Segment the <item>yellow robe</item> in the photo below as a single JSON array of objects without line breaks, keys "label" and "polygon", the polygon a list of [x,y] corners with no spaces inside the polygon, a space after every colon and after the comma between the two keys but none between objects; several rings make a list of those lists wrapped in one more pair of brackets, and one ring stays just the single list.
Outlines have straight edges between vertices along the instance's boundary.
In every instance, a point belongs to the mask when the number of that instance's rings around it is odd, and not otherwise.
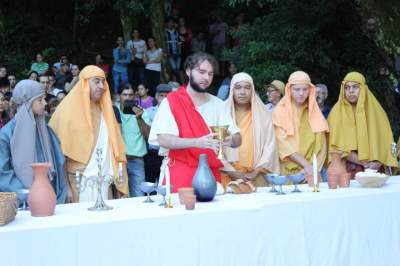
[{"label": "yellow robe", "polygon": [[[236,114],[237,123],[240,130],[241,135],[242,139],[242,143],[239,149],[239,162],[233,162],[232,165],[235,169],[237,171],[241,173],[250,173],[254,171],[253,164],[254,166],[253,135],[253,125],[252,112],[248,111],[241,117]],[[256,186],[267,186],[268,184],[265,180],[264,176],[267,171],[264,167],[256,177],[252,183]],[[222,179],[223,185],[226,185],[230,180],[230,178],[223,174]]]},{"label": "yellow robe", "polygon": [[301,166],[289,159],[289,156],[297,152],[309,162],[312,163],[312,156],[314,152],[317,157],[319,171],[321,170],[325,161],[327,153],[326,132],[313,133],[308,121],[308,108],[305,106],[299,107],[293,103],[291,104],[293,115],[294,135],[287,135],[282,128],[275,126],[275,132],[278,144],[278,150],[281,164],[281,174],[286,175],[296,173],[302,170]]}]

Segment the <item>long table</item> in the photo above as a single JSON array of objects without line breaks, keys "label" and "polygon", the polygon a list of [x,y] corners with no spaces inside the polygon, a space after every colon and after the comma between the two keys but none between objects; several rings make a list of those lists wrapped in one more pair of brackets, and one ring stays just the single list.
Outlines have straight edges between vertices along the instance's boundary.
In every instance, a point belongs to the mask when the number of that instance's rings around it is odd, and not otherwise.
[{"label": "long table", "polygon": [[400,266],[400,176],[393,176],[383,188],[362,188],[353,180],[350,188],[331,190],[321,183],[321,193],[314,193],[305,185],[299,186],[303,193],[290,193],[294,186],[284,186],[286,195],[276,195],[268,192],[269,188],[259,189],[257,193],[242,195],[228,194],[217,196],[213,202],[197,203],[195,210],[187,211],[177,201],[177,195],[173,194],[173,209],[166,209],[159,206],[160,196],[152,196],[156,203],[143,203],[144,197],[106,201],[115,208],[111,211],[93,212],[87,210],[93,203],[58,205],[54,216],[38,218],[31,217],[29,211],[20,211],[12,223],[0,228],[0,266],[66,266],[173,265],[192,266],[235,265],[342,266]]}]

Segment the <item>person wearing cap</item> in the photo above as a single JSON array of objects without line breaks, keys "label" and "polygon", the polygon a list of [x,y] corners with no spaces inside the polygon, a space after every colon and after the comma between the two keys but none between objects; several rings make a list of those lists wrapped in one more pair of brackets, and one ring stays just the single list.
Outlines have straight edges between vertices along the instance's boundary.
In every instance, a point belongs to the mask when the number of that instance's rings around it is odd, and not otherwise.
[{"label": "person wearing cap", "polygon": [[[158,155],[159,149],[159,145],[148,144],[148,152],[144,158],[145,164],[145,172],[149,182],[153,182],[159,177],[161,164],[162,164],[163,157]],[[155,97],[157,105],[153,106],[144,110],[146,114],[149,119],[150,125],[153,123],[156,114],[161,103],[173,89],[169,84],[159,84],[156,88],[156,92]]]},{"label": "person wearing cap", "polygon": [[[119,168],[123,166],[126,162],[125,151],[125,145],[113,110],[109,88],[104,71],[97,66],[89,65],[82,69],[79,75],[79,81],[58,106],[49,122],[50,127],[52,128],[60,139],[62,150],[66,158],[66,170],[68,174],[67,180],[69,189],[68,201],[72,202],[95,201],[98,193],[96,187],[88,187],[82,191],[77,190],[75,175],[78,170],[85,177],[98,175],[97,149],[102,151],[102,175],[107,176],[102,186],[102,191],[103,195],[107,195],[110,188],[109,182],[119,178]],[[128,178],[125,178],[123,183],[117,183],[116,187],[121,196],[128,195]]]},{"label": "person wearing cap", "polygon": [[120,105],[116,106],[120,114],[122,135],[126,146],[127,168],[129,183],[129,193],[130,197],[144,196],[144,194],[140,189],[140,184],[145,181],[145,174],[144,161],[143,157],[147,154],[147,145],[146,140],[148,137],[150,129],[150,123],[146,111],[138,105],[132,107],[132,114],[124,113],[126,101],[133,101],[135,97],[133,88],[128,82],[120,89]]},{"label": "person wearing cap", "polygon": [[38,162],[49,162],[52,166],[48,174],[48,177],[57,196],[57,203],[61,204],[65,202],[67,192],[67,188],[64,176],[64,157],[58,139],[53,130],[48,127],[45,122],[45,108],[46,104],[45,99],[45,88],[38,82],[30,80],[23,80],[17,83],[13,93],[13,101],[17,106],[17,113],[13,119],[0,130],[0,191],[5,192],[15,192],[20,189],[30,189],[33,182],[33,175],[31,164]]},{"label": "person wearing cap", "polygon": [[274,108],[279,102],[284,95],[285,91],[285,83],[279,80],[274,80],[269,84],[265,86],[266,93],[268,98],[268,102],[265,106],[267,111],[268,111],[272,112]]},{"label": "person wearing cap", "polygon": [[285,95],[273,110],[273,122],[278,145],[278,149],[280,160],[281,174],[285,175],[303,172],[306,174],[307,180],[312,180],[313,172],[313,154],[317,155],[318,171],[321,171],[327,155],[326,133],[328,132],[328,124],[318,106],[315,95],[316,91],[315,87],[311,82],[309,75],[302,71],[296,71],[289,76],[289,80],[285,87]]}]

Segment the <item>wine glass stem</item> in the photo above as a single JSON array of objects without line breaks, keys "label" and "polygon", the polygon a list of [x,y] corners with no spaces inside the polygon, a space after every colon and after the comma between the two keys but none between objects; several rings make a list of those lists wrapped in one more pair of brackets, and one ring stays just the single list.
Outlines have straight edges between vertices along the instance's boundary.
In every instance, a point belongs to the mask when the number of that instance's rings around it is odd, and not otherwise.
[{"label": "wine glass stem", "polygon": [[280,185],[280,194],[283,194],[282,187],[282,185]]}]

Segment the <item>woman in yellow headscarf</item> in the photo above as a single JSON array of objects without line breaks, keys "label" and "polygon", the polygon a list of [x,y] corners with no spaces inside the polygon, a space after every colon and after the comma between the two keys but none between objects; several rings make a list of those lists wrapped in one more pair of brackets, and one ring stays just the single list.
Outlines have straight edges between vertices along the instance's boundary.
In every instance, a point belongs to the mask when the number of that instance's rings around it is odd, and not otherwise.
[{"label": "woman in yellow headscarf", "polygon": [[226,186],[227,181],[241,179],[252,182],[256,186],[266,186],[267,184],[264,177],[265,173],[270,172],[275,173],[279,173],[279,162],[274,130],[272,123],[271,114],[266,111],[264,105],[255,90],[253,80],[247,73],[242,72],[234,75],[231,82],[229,96],[226,103],[232,117],[239,127],[242,138],[242,145],[238,148],[225,148],[225,154],[226,158],[229,163],[224,165],[224,169],[229,177],[226,182],[223,174],[222,177],[222,183]]},{"label": "woman in yellow headscarf", "polygon": [[[113,111],[109,88],[106,79],[104,71],[96,66],[86,66],[80,73],[78,82],[57,108],[49,123],[50,127],[54,130],[60,140],[63,152],[66,157],[66,168],[69,173],[74,173],[78,170],[87,170],[89,165],[93,166],[93,162],[100,139],[103,139],[104,146],[102,155],[105,162],[109,158],[112,164],[107,164],[108,170],[114,177],[118,177],[118,163],[126,162],[125,153],[125,146]],[[77,202],[81,200],[82,194],[77,190],[74,177],[70,174],[67,179],[69,184],[69,197],[72,202]],[[126,177],[124,184],[117,186],[118,190],[124,195],[128,195],[128,184]],[[91,169],[96,168],[95,164]]]},{"label": "woman in yellow headscarf", "polygon": [[303,171],[308,179],[312,178],[313,172],[312,162],[313,154],[316,154],[318,163],[318,170],[321,170],[327,154],[326,133],[328,130],[328,124],[320,110],[316,101],[316,88],[312,83],[307,73],[300,71],[296,71],[290,75],[288,82],[285,87],[285,95],[274,109],[273,114],[273,121],[278,144],[279,155],[281,162],[281,174],[291,174]]},{"label": "woman in yellow headscarf", "polygon": [[[391,150],[391,146],[394,141],[390,124],[387,115],[368,87],[364,76],[357,72],[352,72],[347,74],[342,82],[338,101],[333,107],[328,119],[330,129],[329,146],[330,161],[341,164],[345,162],[347,170],[354,176],[356,172],[365,170],[363,168],[371,168],[377,170],[383,170],[382,166],[397,167],[397,161]],[[332,164],[330,167],[336,166]]]}]

